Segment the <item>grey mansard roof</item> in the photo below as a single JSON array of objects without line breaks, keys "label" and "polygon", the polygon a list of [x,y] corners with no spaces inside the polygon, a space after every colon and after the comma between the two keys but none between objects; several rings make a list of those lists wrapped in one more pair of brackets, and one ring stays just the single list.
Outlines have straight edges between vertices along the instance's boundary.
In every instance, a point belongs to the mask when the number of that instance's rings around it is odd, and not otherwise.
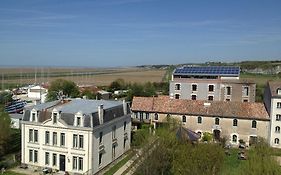
[{"label": "grey mansard roof", "polygon": [[[60,112],[60,116],[59,120],[62,120],[66,124],[70,126],[74,126],[75,114],[79,112],[83,115],[84,122],[83,125],[85,127],[94,127],[101,124],[98,113],[98,107],[103,104],[103,123],[108,122],[116,118],[121,117],[125,115],[123,106],[123,102],[119,101],[95,100],[76,99],[72,99],[68,100],[49,102],[45,103],[26,108],[23,117],[23,121],[29,121],[30,117],[30,112],[33,108],[34,110],[39,111],[38,122],[41,123],[51,118],[53,109],[55,109]],[[130,110],[128,105],[126,102],[127,108],[127,114],[130,114]]]}]

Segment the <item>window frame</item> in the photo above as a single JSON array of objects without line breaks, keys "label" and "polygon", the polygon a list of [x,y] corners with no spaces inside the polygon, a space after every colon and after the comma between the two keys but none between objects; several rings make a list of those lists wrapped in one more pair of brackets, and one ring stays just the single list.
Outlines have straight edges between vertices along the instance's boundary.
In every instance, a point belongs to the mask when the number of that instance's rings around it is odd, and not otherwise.
[{"label": "window frame", "polygon": [[252,127],[250,128],[255,129],[257,128],[257,121],[256,120],[252,120],[251,124],[252,122]]},{"label": "window frame", "polygon": [[202,124],[202,117],[200,116],[197,117],[197,122],[198,124]]},{"label": "window frame", "polygon": [[238,126],[238,121],[235,117],[235,119],[233,119],[233,126],[236,127]]},{"label": "window frame", "polygon": [[215,125],[219,125],[220,123],[220,118],[216,117],[215,120]]}]

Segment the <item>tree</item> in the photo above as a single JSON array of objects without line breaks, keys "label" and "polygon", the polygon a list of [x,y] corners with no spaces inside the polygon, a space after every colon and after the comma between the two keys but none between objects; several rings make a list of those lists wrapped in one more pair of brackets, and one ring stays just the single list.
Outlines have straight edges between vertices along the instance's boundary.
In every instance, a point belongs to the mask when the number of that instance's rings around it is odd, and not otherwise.
[{"label": "tree", "polygon": [[248,156],[248,160],[243,164],[242,163],[241,172],[238,174],[245,175],[267,175],[281,174],[281,170],[280,166],[277,162],[272,155],[272,150],[265,140],[261,138],[258,138],[258,143],[254,145],[255,146],[250,149]]},{"label": "tree", "polygon": [[74,98],[79,96],[79,90],[77,86],[74,82],[67,80],[62,79],[58,79],[52,82],[51,83],[49,90],[48,89],[47,101],[51,101],[59,99],[61,95],[62,96]]},{"label": "tree", "polygon": [[94,93],[89,90],[86,90],[82,92],[81,95],[82,96],[86,96],[88,100],[89,99],[96,99],[97,94]]},{"label": "tree", "polygon": [[114,81],[110,84],[109,89],[110,92],[113,92],[117,90],[122,90],[126,88],[126,84],[124,80],[125,79],[118,79]]},{"label": "tree", "polygon": [[4,107],[2,106],[0,106],[0,158],[1,156],[1,155],[5,154],[5,147],[6,143],[9,138],[11,133],[10,124],[11,123],[10,118],[8,114],[9,113],[4,112]]},{"label": "tree", "polygon": [[5,104],[12,101],[12,94],[8,92],[1,92],[0,95],[0,104]]}]

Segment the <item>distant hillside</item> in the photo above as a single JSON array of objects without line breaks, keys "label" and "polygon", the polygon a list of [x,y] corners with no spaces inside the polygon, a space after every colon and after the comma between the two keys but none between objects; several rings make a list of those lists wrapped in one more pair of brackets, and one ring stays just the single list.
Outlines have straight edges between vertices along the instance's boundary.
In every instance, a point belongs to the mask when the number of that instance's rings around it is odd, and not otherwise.
[{"label": "distant hillside", "polygon": [[140,68],[144,68],[151,69],[151,68],[158,69],[169,69],[178,67],[189,66],[199,66],[197,65],[206,66],[238,66],[240,67],[242,72],[248,73],[263,74],[276,74],[281,73],[281,60],[274,60],[270,61],[250,61],[234,62],[230,63],[224,62],[215,62],[195,63],[188,63],[172,65],[146,65],[136,66]]}]

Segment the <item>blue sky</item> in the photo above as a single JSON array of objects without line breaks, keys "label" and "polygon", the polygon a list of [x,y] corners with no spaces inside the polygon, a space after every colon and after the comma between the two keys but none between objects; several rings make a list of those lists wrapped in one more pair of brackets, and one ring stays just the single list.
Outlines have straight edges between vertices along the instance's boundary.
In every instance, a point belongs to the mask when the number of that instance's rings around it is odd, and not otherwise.
[{"label": "blue sky", "polygon": [[61,66],[80,66],[101,67],[128,66],[148,64],[169,64],[195,62],[218,61],[231,62],[245,60],[281,60],[281,0],[221,0],[135,0],[7,0],[0,3],[0,65]]}]

